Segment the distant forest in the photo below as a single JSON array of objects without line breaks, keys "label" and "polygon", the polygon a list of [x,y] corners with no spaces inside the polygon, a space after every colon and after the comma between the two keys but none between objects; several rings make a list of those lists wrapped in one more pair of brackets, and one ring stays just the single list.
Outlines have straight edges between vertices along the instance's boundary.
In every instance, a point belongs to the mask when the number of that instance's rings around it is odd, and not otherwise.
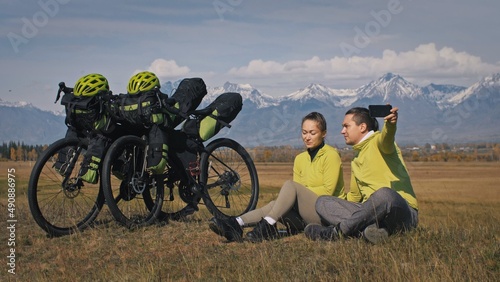
[{"label": "distant forest", "polygon": [[24,143],[12,141],[8,143],[3,143],[0,149],[0,160],[26,161],[35,161],[38,157],[40,153],[48,147],[48,145],[25,145]]},{"label": "distant forest", "polygon": [[[456,161],[500,161],[500,143],[487,143],[459,144],[451,145],[444,143],[439,144],[425,144],[424,146],[400,147],[405,161],[426,161],[430,162],[441,161],[449,162]],[[266,146],[257,146],[259,147],[246,148],[255,162],[293,162],[295,156],[304,150],[303,148],[290,146],[276,146],[272,147]],[[42,151],[46,149],[49,145],[27,145],[21,142],[16,142],[12,141],[7,143],[3,143],[0,148],[0,161],[35,161]],[[354,151],[350,148],[338,148],[342,161],[346,162],[351,160],[354,156]]]},{"label": "distant forest", "polygon": [[[423,146],[418,146],[400,147],[405,161],[420,161],[435,162],[442,161],[446,162],[461,161],[500,161],[500,143],[482,143],[466,144],[450,145],[446,143],[438,144],[426,144]],[[276,147],[261,147],[247,148],[252,157],[255,162],[292,162],[295,156],[305,149],[289,146],[278,146]],[[341,156],[342,162],[349,162],[354,156],[354,151],[350,148],[337,148]]]}]

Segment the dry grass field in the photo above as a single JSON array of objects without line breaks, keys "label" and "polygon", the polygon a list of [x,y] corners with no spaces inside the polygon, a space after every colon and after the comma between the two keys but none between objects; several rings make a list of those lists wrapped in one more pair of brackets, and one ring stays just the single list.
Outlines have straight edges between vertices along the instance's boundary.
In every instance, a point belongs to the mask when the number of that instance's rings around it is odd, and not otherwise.
[{"label": "dry grass field", "polygon": [[[107,208],[103,208],[96,227],[74,235],[49,239],[33,220],[27,204],[26,189],[32,163],[0,162],[0,209],[2,224],[0,243],[2,266],[1,281],[498,281],[500,274],[500,163],[407,163],[420,206],[420,225],[418,229],[407,234],[394,236],[385,244],[371,245],[361,240],[352,239],[335,242],[313,242],[306,239],[303,234],[258,244],[246,243],[228,243],[210,231],[205,221],[210,217],[206,212],[199,212],[186,222],[171,222],[167,225],[147,227],[131,231],[114,223]],[[284,180],[291,178],[292,163],[280,164],[257,164],[261,189],[259,205],[264,204],[275,196]],[[8,171],[15,167],[15,214],[17,221],[14,232],[6,231],[8,211]],[[9,273],[10,265],[11,248],[14,248],[15,274]],[[344,164],[346,188],[349,184],[349,164]]]}]

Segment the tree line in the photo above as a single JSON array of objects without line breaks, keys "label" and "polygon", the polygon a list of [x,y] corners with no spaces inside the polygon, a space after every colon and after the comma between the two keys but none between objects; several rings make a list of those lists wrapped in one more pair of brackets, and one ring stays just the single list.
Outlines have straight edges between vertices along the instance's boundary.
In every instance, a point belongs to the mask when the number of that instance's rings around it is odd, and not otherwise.
[{"label": "tree line", "polygon": [[[413,146],[401,147],[402,153],[405,161],[416,161],[437,162],[442,161],[446,162],[451,161],[500,161],[500,143],[480,143],[476,144],[467,144],[455,145],[441,144],[431,145],[427,144],[421,147]],[[259,146],[250,148],[246,148],[255,162],[293,162],[295,156],[303,151],[304,147],[295,147],[288,144],[283,146]],[[11,141],[0,146],[0,160],[4,161],[8,160],[13,161],[36,161],[41,152],[46,149],[49,145],[27,145],[22,142],[17,142]],[[350,148],[337,148],[340,153],[342,161],[350,161],[354,156],[354,151]]]},{"label": "tree line", "polygon": [[[487,143],[459,144],[451,145],[444,143],[435,145],[426,144],[423,146],[400,146],[404,160],[410,162],[464,162],[483,162],[500,161],[500,143]],[[247,149],[255,162],[293,162],[295,156],[304,150],[304,147],[281,146],[269,147],[271,146],[262,147],[247,148]],[[352,160],[355,154],[351,147],[337,148],[344,163]]]},{"label": "tree line", "polygon": [[4,161],[8,160],[17,161],[35,161],[38,157],[40,153],[48,147],[48,145],[27,145],[22,142],[17,142],[11,141],[7,143],[2,143],[0,150],[0,160]]}]

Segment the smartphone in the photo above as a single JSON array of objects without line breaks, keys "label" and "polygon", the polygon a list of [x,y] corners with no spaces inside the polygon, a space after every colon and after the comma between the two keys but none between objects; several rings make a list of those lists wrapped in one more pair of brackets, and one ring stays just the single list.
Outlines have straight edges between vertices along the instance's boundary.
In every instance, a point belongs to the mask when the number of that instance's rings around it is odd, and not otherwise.
[{"label": "smartphone", "polygon": [[392,107],[391,105],[369,105],[369,113],[371,117],[385,117],[390,114],[391,114],[390,109],[391,111]]}]

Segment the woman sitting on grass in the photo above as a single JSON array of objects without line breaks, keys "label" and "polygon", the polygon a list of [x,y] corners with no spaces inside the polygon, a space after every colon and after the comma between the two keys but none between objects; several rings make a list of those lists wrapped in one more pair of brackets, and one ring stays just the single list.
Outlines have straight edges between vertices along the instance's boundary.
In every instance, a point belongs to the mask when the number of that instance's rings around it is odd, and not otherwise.
[{"label": "woman sitting on grass", "polygon": [[286,181],[279,192],[277,199],[258,209],[249,212],[237,217],[215,217],[210,219],[209,226],[211,230],[230,241],[243,241],[243,227],[256,224],[253,230],[246,234],[246,239],[253,242],[279,238],[278,230],[275,224],[279,221],[288,227],[289,233],[294,234],[304,230],[306,225],[312,223],[321,224],[321,220],[315,209],[316,200],[322,195],[330,195],[345,199],[343,175],[340,156],[337,150],[324,142],[327,131],[326,121],[322,114],[313,111],[302,119],[302,138],[307,150],[296,156],[293,168],[293,180]]}]

